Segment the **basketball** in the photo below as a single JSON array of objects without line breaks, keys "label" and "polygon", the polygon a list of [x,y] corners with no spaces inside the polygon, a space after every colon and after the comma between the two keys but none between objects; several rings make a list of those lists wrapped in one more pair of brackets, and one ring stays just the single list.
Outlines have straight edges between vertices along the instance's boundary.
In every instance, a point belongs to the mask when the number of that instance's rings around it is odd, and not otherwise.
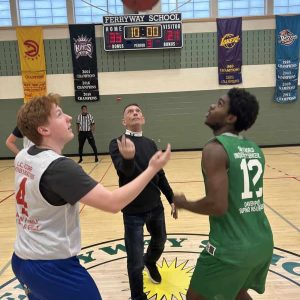
[{"label": "basketball", "polygon": [[143,11],[150,10],[157,4],[159,0],[122,0],[123,4],[128,8],[134,11]]}]

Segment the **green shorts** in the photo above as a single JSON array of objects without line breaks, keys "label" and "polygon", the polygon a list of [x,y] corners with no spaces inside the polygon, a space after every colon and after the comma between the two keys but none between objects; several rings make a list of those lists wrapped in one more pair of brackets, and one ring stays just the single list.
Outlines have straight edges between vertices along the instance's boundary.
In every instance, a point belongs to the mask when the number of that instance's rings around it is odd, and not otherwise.
[{"label": "green shorts", "polygon": [[208,300],[234,300],[241,289],[242,290],[252,289],[261,294],[265,291],[265,283],[271,260],[270,256],[263,262],[257,263],[253,261],[253,267],[246,267],[224,263],[217,258],[211,255],[204,250],[198,259],[190,284],[190,288],[196,293]]}]

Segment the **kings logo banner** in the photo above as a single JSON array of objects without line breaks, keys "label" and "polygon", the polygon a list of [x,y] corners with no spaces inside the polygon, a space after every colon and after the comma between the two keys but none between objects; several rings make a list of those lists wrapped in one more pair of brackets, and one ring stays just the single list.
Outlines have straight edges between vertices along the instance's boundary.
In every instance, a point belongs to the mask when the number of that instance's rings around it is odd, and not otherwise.
[{"label": "kings logo banner", "polygon": [[282,103],[287,103],[297,101],[298,76],[299,68],[299,52],[300,20],[300,15],[295,16],[276,16],[275,44],[276,56],[276,83],[275,102]]},{"label": "kings logo banner", "polygon": [[218,67],[219,85],[234,85],[242,83],[241,66],[242,68],[242,17],[237,18],[223,19],[217,19],[217,29],[218,51]]},{"label": "kings logo banner", "polygon": [[79,25],[69,25],[71,47],[73,67],[75,98],[76,101],[98,101],[100,97],[99,96],[98,80],[97,63],[96,53],[95,32],[95,26],[91,24]]},{"label": "kings logo banner", "polygon": [[16,30],[18,42],[23,86],[24,94],[24,101],[26,102],[30,100],[36,96],[42,96],[47,93],[46,84],[46,68],[44,50],[43,36],[43,32],[42,27],[17,27]]}]

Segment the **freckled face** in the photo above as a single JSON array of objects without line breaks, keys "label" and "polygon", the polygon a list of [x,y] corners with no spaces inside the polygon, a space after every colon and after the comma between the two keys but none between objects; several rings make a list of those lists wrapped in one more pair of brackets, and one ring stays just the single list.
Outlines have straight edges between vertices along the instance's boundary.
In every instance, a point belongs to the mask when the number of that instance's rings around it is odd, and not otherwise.
[{"label": "freckled face", "polygon": [[71,120],[72,122],[72,117],[64,113],[60,107],[56,105],[53,105],[50,116],[48,120],[49,121],[47,126],[50,131],[51,135],[54,139],[60,143],[64,144],[70,141],[74,136],[73,132],[72,131],[72,127]]}]

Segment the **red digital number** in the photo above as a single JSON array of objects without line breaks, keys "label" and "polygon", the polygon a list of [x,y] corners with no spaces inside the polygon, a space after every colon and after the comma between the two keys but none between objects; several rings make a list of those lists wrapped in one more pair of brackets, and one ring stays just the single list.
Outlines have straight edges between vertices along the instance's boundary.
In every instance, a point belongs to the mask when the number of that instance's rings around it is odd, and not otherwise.
[{"label": "red digital number", "polygon": [[23,206],[22,209],[22,214],[26,215],[28,218],[28,213],[26,209],[27,207],[28,209],[27,202],[25,200],[25,186],[27,179],[28,178],[24,177],[21,182],[19,188],[19,189],[16,195],[16,199],[18,204]]},{"label": "red digital number", "polygon": [[122,43],[122,34],[120,33],[116,33],[116,43]]},{"label": "red digital number", "polygon": [[168,41],[180,41],[181,39],[181,31],[179,30],[166,30],[165,40]]},{"label": "red digital number", "polygon": [[174,37],[173,30],[166,30],[166,34],[165,39],[167,41],[173,41],[174,39]]},{"label": "red digital number", "polygon": [[109,43],[111,44],[118,43],[122,43],[122,34],[117,32],[110,32],[109,35]]},{"label": "red digital number", "polygon": [[148,40],[146,41],[147,45],[147,48],[153,48],[153,40]]},{"label": "red digital number", "polygon": [[180,30],[174,30],[174,40],[176,41],[180,41],[181,39],[181,34]]},{"label": "red digital number", "polygon": [[109,34],[109,43],[115,43],[115,33],[111,32]]}]

